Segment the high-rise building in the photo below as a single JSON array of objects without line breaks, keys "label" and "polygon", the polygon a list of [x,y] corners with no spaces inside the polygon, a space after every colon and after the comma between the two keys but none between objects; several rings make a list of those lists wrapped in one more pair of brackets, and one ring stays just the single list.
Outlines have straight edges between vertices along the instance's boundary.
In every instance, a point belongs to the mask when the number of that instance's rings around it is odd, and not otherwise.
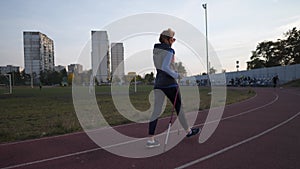
[{"label": "high-rise building", "polygon": [[111,62],[112,76],[117,76],[122,80],[125,74],[124,71],[124,50],[123,43],[112,43],[111,46]]},{"label": "high-rise building", "polygon": [[96,77],[99,83],[107,83],[110,79],[110,69],[109,50],[109,43],[108,36],[106,31],[91,31],[92,47],[91,57],[92,65],[92,70],[94,75],[96,75]]},{"label": "high-rise building", "polygon": [[83,71],[83,66],[80,64],[71,64],[69,65],[68,66],[68,73],[82,73]]},{"label": "high-rise building", "polygon": [[54,67],[54,71],[59,72],[60,72],[65,69],[66,69],[66,67],[61,65],[58,65]]},{"label": "high-rise building", "polygon": [[38,79],[41,71],[50,70],[54,70],[54,45],[53,40],[48,37],[44,34],[40,32],[30,32],[25,31],[23,32],[24,48],[24,61],[25,71],[26,73],[31,75],[32,79],[36,79],[35,83],[38,83]]},{"label": "high-rise building", "polygon": [[0,66],[0,74],[5,74],[15,72],[20,72],[20,67],[18,66],[9,65],[5,66]]}]

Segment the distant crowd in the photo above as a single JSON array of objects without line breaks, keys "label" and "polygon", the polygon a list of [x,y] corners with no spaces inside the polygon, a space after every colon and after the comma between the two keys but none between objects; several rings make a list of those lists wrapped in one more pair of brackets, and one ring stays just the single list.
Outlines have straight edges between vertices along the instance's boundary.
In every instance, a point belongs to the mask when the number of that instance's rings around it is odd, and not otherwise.
[{"label": "distant crowd", "polygon": [[252,78],[248,76],[249,77],[242,76],[238,78],[237,76],[234,80],[234,78],[231,79],[227,85],[229,86],[242,87],[250,86],[253,87],[276,87],[278,83],[279,79],[277,75],[276,76],[267,78]]}]

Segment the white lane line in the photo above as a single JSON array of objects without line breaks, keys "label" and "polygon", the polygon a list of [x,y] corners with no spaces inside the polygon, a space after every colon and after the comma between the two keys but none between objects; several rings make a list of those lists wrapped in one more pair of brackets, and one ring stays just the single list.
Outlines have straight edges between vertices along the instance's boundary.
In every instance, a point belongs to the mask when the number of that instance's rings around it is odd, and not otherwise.
[{"label": "white lane line", "polygon": [[[141,138],[137,139],[125,142],[115,144],[107,146],[102,148],[100,147],[87,150],[83,151],[81,151],[64,155],[58,156],[53,157],[40,160],[33,161],[24,163],[1,168],[0,169],[9,169],[31,165],[49,161],[56,160],[63,158],[79,155],[96,151],[106,148],[110,148],[135,142],[147,139],[148,138]],[[237,115],[235,115],[227,117],[220,119],[223,120],[228,119],[243,115],[259,109],[263,108],[272,104],[278,100],[279,96],[278,97],[277,93],[275,99],[268,103],[259,107],[253,109],[240,113]],[[172,130],[174,131],[170,131],[170,135],[171,134],[179,132],[176,130]],[[194,126],[200,126],[205,124],[203,123],[199,124]],[[218,121],[212,121],[208,123],[213,123]],[[165,134],[164,132],[158,135],[163,135]],[[182,130],[184,129],[179,129]]]},{"label": "white lane line", "polygon": [[147,138],[141,138],[133,140],[132,140],[125,142],[115,144],[106,146],[104,147],[99,147],[87,150],[77,152],[64,155],[48,158],[40,160],[32,161],[33,162],[28,162],[20,164],[10,166],[2,168],[0,169],[11,169],[20,167],[24,167],[29,165],[33,165],[36,164],[50,161],[54,160],[58,160],[60,159],[69,157],[83,154],[88,153],[89,153],[103,149],[105,149],[119,146],[135,142],[140,141],[145,139]]},{"label": "white lane line", "polygon": [[233,103],[225,106],[227,107],[236,106],[234,105],[239,104],[251,101],[253,100],[258,96],[257,91],[255,91],[255,95],[252,97],[242,101]]},{"label": "white lane line", "polygon": [[[122,124],[117,126],[111,127],[104,127],[99,129],[95,129],[87,131],[80,131],[72,133],[69,133],[61,135],[45,137],[33,139],[21,141],[12,142],[4,143],[0,144],[0,146],[6,146],[20,144],[25,143],[29,143],[38,141],[51,139],[56,138],[65,137],[79,134],[83,134],[87,132],[92,132],[102,130],[114,128],[126,127],[127,126],[135,125],[137,123],[129,123],[127,124]],[[228,107],[232,106],[236,104],[239,104],[250,101],[257,97],[257,93],[252,97],[248,99],[244,100],[240,102],[234,103],[227,105],[226,104],[226,108],[228,105]],[[164,118],[159,118],[161,119],[165,119],[170,117],[162,117]],[[200,111],[198,112],[201,112],[206,111],[204,110]]]},{"label": "white lane line", "polygon": [[24,163],[10,166],[2,168],[0,169],[9,169],[21,167],[25,167],[26,166],[35,164],[49,161],[56,160],[63,158],[69,157],[71,156],[78,155],[86,153],[88,153],[96,151],[101,149],[103,149],[98,147],[98,148],[91,149],[87,150],[74,153],[64,155],[60,156],[58,156],[50,158],[40,160],[29,162]]},{"label": "white lane line", "polygon": [[223,153],[241,145],[247,143],[264,135],[267,134],[272,131],[286,124],[295,118],[300,114],[300,112],[298,112],[298,113],[286,120],[280,123],[275,126],[264,131],[256,135],[242,141],[227,147],[222,149],[218,151],[205,156],[198,159],[185,164],[176,168],[177,169],[183,169],[191,166],[208,159]]},{"label": "white lane line", "polygon": [[[274,95],[276,95],[275,99],[268,103],[259,107],[254,108],[243,112],[238,114],[233,115],[222,118],[220,120],[221,121],[233,118],[247,114],[256,110],[264,108],[276,102],[279,98],[280,97],[276,94]],[[195,124],[194,127],[195,127],[198,126],[196,127],[202,126],[208,124],[219,122],[219,120],[214,120],[215,121],[210,121],[205,123]],[[170,133],[170,134],[177,133],[178,131],[178,130],[171,130]],[[166,134],[164,132],[163,133],[156,135],[158,136]],[[180,131],[184,131],[184,129],[179,129],[179,130]]]},{"label": "white lane line", "polygon": [[[264,108],[276,102],[279,98],[280,97],[276,94],[274,95],[276,95],[275,99],[270,102],[266,104],[252,109],[242,112],[238,114],[233,115],[225,117],[221,119],[220,118],[220,121],[233,118],[239,116],[247,114],[256,110]],[[200,126],[213,123],[218,122],[219,120],[215,120],[213,121],[209,121],[209,122],[196,125],[194,126]]]},{"label": "white lane line", "polygon": [[[83,134],[97,131],[109,129],[113,128],[117,128],[124,127],[136,124],[137,123],[130,123],[126,124],[123,124],[116,126],[113,127],[109,126],[96,129],[93,129],[85,131],[80,131],[72,133],[69,133],[61,135],[52,136],[39,138],[27,140],[22,141],[18,141],[9,143],[4,143],[0,144],[0,148],[2,146],[17,145],[15,144],[29,143],[38,141],[51,139],[56,138],[65,137],[79,134]],[[167,118],[168,117],[165,117],[161,119]]]}]

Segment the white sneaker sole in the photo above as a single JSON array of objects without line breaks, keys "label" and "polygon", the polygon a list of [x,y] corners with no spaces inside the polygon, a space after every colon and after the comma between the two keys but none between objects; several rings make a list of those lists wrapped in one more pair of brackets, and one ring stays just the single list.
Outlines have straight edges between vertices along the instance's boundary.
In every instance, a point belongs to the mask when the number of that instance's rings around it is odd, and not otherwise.
[{"label": "white sneaker sole", "polygon": [[146,145],[147,148],[152,148],[159,147],[161,145],[159,144],[155,145]]}]

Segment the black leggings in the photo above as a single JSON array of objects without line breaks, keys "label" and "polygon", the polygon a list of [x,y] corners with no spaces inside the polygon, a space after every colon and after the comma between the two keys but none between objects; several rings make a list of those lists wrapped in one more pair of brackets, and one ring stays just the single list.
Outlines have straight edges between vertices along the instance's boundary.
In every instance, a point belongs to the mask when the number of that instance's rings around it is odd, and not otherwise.
[{"label": "black leggings", "polygon": [[164,101],[166,95],[169,100],[170,100],[173,105],[174,105],[174,101],[176,96],[177,89],[179,90],[177,94],[177,97],[175,107],[176,112],[180,122],[184,129],[187,130],[188,128],[187,120],[186,119],[184,113],[181,109],[181,96],[180,92],[179,87],[169,87],[171,88],[166,88],[154,89],[154,110],[151,117],[149,125],[149,135],[154,135],[158,120],[158,118],[162,112],[162,108]]}]

